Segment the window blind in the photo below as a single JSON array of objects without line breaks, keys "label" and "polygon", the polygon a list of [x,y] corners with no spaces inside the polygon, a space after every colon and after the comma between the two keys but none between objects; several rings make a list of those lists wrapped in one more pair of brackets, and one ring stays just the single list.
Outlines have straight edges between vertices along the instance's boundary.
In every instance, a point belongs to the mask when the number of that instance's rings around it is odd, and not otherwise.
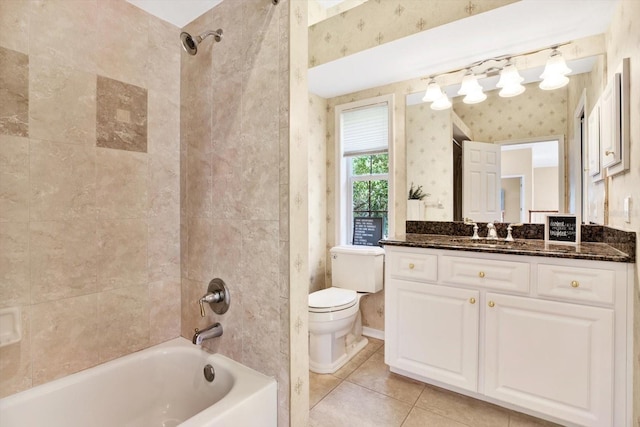
[{"label": "window blind", "polygon": [[389,120],[388,103],[384,103],[341,112],[341,127],[343,150],[343,156],[346,157],[369,154],[375,154],[388,152]]}]

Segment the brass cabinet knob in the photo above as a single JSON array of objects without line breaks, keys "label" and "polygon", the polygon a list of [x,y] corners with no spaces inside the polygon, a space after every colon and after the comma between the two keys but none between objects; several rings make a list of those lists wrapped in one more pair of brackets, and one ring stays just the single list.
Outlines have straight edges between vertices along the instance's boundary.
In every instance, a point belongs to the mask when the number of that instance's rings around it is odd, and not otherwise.
[{"label": "brass cabinet knob", "polygon": [[415,265],[413,263],[409,263],[409,269],[414,269]]},{"label": "brass cabinet knob", "polygon": [[482,271],[480,271],[478,275],[479,275],[480,278],[484,278],[485,277],[485,273]]},{"label": "brass cabinet knob", "polygon": [[579,286],[579,282],[574,280],[572,281],[571,282],[571,286],[574,288],[578,288]]},{"label": "brass cabinet knob", "polygon": [[469,303],[471,304],[475,304],[476,300],[476,299],[472,297],[469,299]]},{"label": "brass cabinet knob", "polygon": [[496,304],[492,301],[489,301],[488,304],[489,307],[494,307],[495,305]]}]

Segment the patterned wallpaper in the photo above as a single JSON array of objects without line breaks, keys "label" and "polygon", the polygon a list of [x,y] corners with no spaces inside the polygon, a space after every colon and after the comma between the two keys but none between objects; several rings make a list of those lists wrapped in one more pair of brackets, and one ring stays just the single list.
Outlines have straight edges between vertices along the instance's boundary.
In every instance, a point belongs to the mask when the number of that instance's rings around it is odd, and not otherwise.
[{"label": "patterned wallpaper", "polygon": [[[630,172],[608,179],[607,210],[608,215],[607,223],[612,226],[636,232],[636,250],[640,252],[640,184],[640,120],[636,119],[640,116],[640,28],[637,24],[637,18],[640,14],[640,2],[633,0],[622,0],[615,14],[610,29],[606,35],[607,56],[606,73],[610,77],[624,57],[630,57],[630,115],[631,119],[630,140]],[[640,390],[640,314],[640,286],[636,286],[634,294],[634,311],[636,315],[634,321],[634,341],[635,345],[634,372],[634,417],[636,425],[640,425]],[[631,195],[631,203],[630,222],[625,222],[623,207],[623,199]],[[635,267],[636,285],[640,284],[640,268]]]},{"label": "patterned wallpaper", "polygon": [[423,200],[426,204],[425,220],[434,220],[449,221],[453,219],[453,196],[452,185],[453,181],[452,162],[452,145],[453,131],[451,110],[439,111],[432,110],[429,105],[424,103],[406,107],[406,114],[407,185],[422,185],[425,192],[431,195]]},{"label": "patterned wallpaper", "polygon": [[468,0],[370,0],[359,6],[311,26],[309,30],[309,44],[314,48],[310,50],[309,66],[313,67],[339,58],[457,20],[515,2],[517,0],[476,0],[472,2]]},{"label": "patterned wallpaper", "polygon": [[476,141],[485,142],[531,138],[532,137],[566,134],[567,130],[567,88],[550,91],[541,90],[536,83],[525,85],[526,91],[521,95],[510,98],[503,98],[498,95],[498,91],[487,92],[487,100],[478,104],[463,104],[461,97],[454,99],[454,110],[462,120],[472,131]]},{"label": "patterned wallpaper", "polygon": [[327,142],[327,100],[311,93],[309,93],[309,127],[308,134],[309,156],[309,246],[309,258],[310,274],[309,293],[325,288],[326,263],[328,258],[326,247],[327,237],[327,194],[326,190],[327,180],[326,162]]}]

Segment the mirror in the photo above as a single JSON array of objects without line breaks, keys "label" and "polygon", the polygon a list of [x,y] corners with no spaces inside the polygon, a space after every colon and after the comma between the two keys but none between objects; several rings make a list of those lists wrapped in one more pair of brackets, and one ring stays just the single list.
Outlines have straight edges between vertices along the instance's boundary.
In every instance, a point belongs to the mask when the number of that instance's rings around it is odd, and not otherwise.
[{"label": "mirror", "polygon": [[[545,91],[539,88],[537,83],[528,83],[524,94],[510,98],[501,98],[496,90],[488,91],[486,101],[476,104],[464,104],[461,97],[452,98],[452,109],[441,111],[431,110],[430,104],[422,102],[423,91],[407,95],[406,116],[407,184],[422,185],[430,195],[425,202],[424,218],[406,218],[442,221],[459,221],[468,216],[476,220],[498,220],[502,222],[543,222],[545,213],[565,211],[565,162],[564,158],[565,136],[573,121],[568,100],[570,91],[583,91],[579,84],[551,91]],[[501,184],[498,196],[500,204],[499,216],[480,219],[463,209],[465,197],[469,196],[463,188],[464,172],[462,157],[462,146],[466,140],[501,144]],[[452,96],[456,94],[458,86],[444,89]]]}]

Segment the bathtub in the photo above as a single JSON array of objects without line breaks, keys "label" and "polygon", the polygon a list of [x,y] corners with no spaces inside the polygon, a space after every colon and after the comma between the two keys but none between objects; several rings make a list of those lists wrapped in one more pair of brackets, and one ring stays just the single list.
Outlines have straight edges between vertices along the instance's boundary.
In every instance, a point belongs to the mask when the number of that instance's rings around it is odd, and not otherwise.
[{"label": "bathtub", "polygon": [[[168,427],[172,426],[191,427],[273,427],[277,425],[277,386],[276,381],[221,355],[208,353],[181,337],[170,341],[25,391],[0,400],[0,426],[5,427],[100,427]],[[206,382],[203,371],[207,363],[215,368],[215,380]]]}]

